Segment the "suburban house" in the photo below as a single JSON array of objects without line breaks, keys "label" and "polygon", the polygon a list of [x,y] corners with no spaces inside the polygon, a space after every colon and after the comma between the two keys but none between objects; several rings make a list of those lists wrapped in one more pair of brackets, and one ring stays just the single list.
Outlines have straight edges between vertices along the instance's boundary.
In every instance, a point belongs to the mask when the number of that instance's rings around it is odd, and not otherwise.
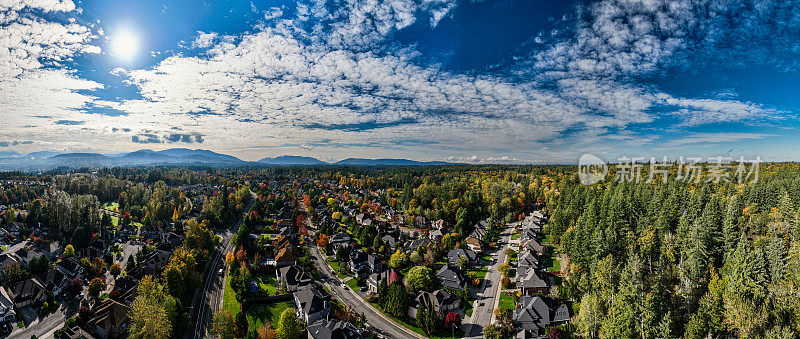
[{"label": "suburban house", "polygon": [[7,324],[12,324],[17,322],[16,316],[16,312],[14,310],[14,303],[4,288],[0,287],[0,327],[1,327]]},{"label": "suburban house", "polygon": [[427,247],[430,243],[431,245],[431,240],[428,238],[423,237],[418,239],[412,240],[406,243],[406,251],[416,251],[420,246],[425,247]]},{"label": "suburban house", "polygon": [[441,269],[435,274],[435,278],[436,278],[441,286],[445,288],[449,288],[455,290],[462,290],[466,285],[466,280],[464,274],[457,268],[450,265],[443,265]]},{"label": "suburban house", "polygon": [[525,270],[518,270],[516,278],[516,284],[520,289],[521,293],[528,296],[541,293],[547,293],[549,289],[553,284],[550,280],[553,279],[547,276],[541,277],[537,269],[532,268]]},{"label": "suburban house", "polygon": [[379,273],[374,273],[367,278],[367,285],[369,292],[374,293],[378,293],[378,288],[382,280],[386,280],[387,286],[392,284],[391,283],[398,280],[402,280],[402,275],[394,270],[390,269]]},{"label": "suburban house", "polygon": [[465,258],[467,265],[474,265],[477,260],[477,255],[475,251],[469,250],[457,249],[453,249],[448,252],[447,256],[449,264],[456,266],[458,266],[460,261],[462,257]]},{"label": "suburban house", "polygon": [[19,308],[30,305],[37,304],[46,300],[47,292],[42,282],[37,278],[31,278],[18,282],[10,287],[8,291],[8,295],[14,303],[16,308]]},{"label": "suburban house", "polygon": [[307,330],[309,339],[355,339],[361,337],[356,328],[350,323],[342,321],[330,321],[321,319],[308,326]]},{"label": "suburban house", "polygon": [[536,239],[531,239],[524,243],[523,248],[527,250],[536,252],[539,256],[543,255],[545,251],[545,247],[540,244]]},{"label": "suburban house", "polygon": [[46,273],[42,274],[40,278],[42,282],[45,286],[46,290],[53,292],[54,296],[58,296],[61,292],[65,286],[68,279],[64,273],[57,269],[50,268]]},{"label": "suburban house", "polygon": [[333,244],[344,243],[350,243],[351,239],[349,235],[347,233],[341,232],[336,234],[335,234],[329,239],[329,243]]},{"label": "suburban house", "polygon": [[540,261],[538,256],[532,251],[524,251],[519,255],[518,262],[518,271],[522,271],[526,270],[530,268],[540,268]]},{"label": "suburban house", "polygon": [[440,289],[433,292],[422,291],[418,293],[416,297],[408,308],[407,315],[412,318],[416,318],[417,313],[422,303],[426,304],[428,309],[436,312],[438,318],[443,319],[451,312],[458,314],[462,318],[465,316],[464,312],[461,306],[461,300],[458,296],[443,289]]},{"label": "suburban house", "polygon": [[78,263],[73,257],[68,259],[62,260],[57,264],[56,268],[66,275],[69,278],[74,278],[78,277],[82,274],[84,270],[82,266],[78,264]]},{"label": "suburban house", "polygon": [[302,269],[301,267],[294,265],[283,267],[278,270],[278,278],[280,282],[286,286],[287,291],[292,292],[298,291],[298,290],[307,286],[312,283],[313,277]]},{"label": "suburban house", "polygon": [[443,237],[443,231],[442,233],[441,229],[437,229],[437,230],[430,232],[428,238],[432,240],[432,241],[436,243],[440,242]]},{"label": "suburban house", "polygon": [[294,303],[297,310],[297,316],[307,324],[312,323],[327,316],[329,309],[328,305],[330,297],[316,288],[308,287],[299,290],[293,293]]},{"label": "suburban house", "polygon": [[481,240],[473,237],[469,237],[465,239],[465,242],[468,248],[472,251],[477,252],[481,252],[483,249],[483,245]]},{"label": "suburban house", "polygon": [[566,304],[562,304],[553,310],[549,304],[554,303],[550,299],[546,299],[542,297],[537,296],[533,297],[524,297],[520,302],[521,306],[513,311],[512,318],[516,324],[524,330],[529,331],[534,334],[543,334],[547,326],[556,325],[569,321],[569,311]]},{"label": "suburban house", "polygon": [[278,251],[275,257],[276,265],[279,267],[287,266],[296,264],[297,259],[288,248],[283,248]]},{"label": "suburban house", "polygon": [[128,306],[110,298],[108,298],[97,303],[92,309],[93,317],[87,321],[87,328],[94,329],[96,336],[100,338],[113,338],[122,337],[127,329],[129,319],[128,314],[131,310]]},{"label": "suburban house", "polygon": [[384,235],[381,239],[384,245],[389,247],[390,248],[394,248],[397,241],[395,237],[391,235]]}]

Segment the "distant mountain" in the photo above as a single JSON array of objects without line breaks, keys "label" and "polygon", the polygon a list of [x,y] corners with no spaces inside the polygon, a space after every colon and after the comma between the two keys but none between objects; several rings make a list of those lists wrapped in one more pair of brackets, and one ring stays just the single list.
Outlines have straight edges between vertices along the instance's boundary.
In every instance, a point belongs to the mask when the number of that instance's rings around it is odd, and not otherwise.
[{"label": "distant mountain", "polygon": [[258,161],[259,164],[277,166],[304,166],[323,165],[327,165],[328,163],[317,159],[312,157],[298,156],[285,155],[272,158],[265,158]]},{"label": "distant mountain", "polygon": [[0,158],[16,158],[20,156],[22,155],[18,153],[13,151],[0,151]]},{"label": "distant mountain", "polygon": [[35,154],[13,158],[6,158],[0,157],[0,170],[46,170],[58,167],[66,167],[70,168],[87,167],[94,168],[111,167],[170,165],[195,165],[218,166],[239,166],[247,163],[235,157],[206,150],[172,149],[161,151],[154,151],[146,149],[128,153],[105,155],[93,153],[70,153],[58,154],[54,152],[39,152],[42,156],[34,156]]},{"label": "distant mountain", "polygon": [[209,150],[205,150],[199,149],[194,150],[183,148],[175,148],[159,151],[157,153],[173,157],[192,157],[199,156],[208,161],[208,160],[213,159],[218,161],[225,162],[242,163],[242,160],[233,156],[217,153]]},{"label": "distant mountain", "polygon": [[348,158],[334,163],[334,165],[359,166],[411,166],[434,165],[447,165],[451,163],[437,161],[431,162],[423,162],[405,159],[374,159],[352,158]]},{"label": "distant mountain", "polygon": [[26,155],[26,157],[31,158],[47,158],[52,157],[59,154],[63,154],[63,152],[51,151],[41,151],[39,152],[33,152]]}]

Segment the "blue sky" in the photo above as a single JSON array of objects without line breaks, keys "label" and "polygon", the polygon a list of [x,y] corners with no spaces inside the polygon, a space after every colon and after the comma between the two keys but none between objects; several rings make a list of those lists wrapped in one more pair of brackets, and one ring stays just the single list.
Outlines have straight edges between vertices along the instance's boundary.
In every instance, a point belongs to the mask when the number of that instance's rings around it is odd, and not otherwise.
[{"label": "blue sky", "polygon": [[285,154],[313,156],[327,161],[351,157],[386,157],[473,162],[573,163],[585,152],[612,161],[620,157],[739,156],[769,160],[798,160],[800,153],[796,150],[800,47],[800,3],[793,1],[699,1],[687,0],[509,1],[392,0],[384,1],[108,1],[12,0],[0,3],[0,38],[9,48],[0,48],[0,152],[69,151],[116,152],[181,147],[210,149],[250,160]]}]

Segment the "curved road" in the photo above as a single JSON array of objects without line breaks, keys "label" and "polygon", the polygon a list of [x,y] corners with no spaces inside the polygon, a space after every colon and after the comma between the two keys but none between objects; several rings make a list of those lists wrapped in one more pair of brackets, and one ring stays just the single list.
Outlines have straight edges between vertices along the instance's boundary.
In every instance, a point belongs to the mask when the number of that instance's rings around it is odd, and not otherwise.
[{"label": "curved road", "polygon": [[393,338],[427,338],[415,332],[392,320],[369,304],[347,287],[342,287],[341,283],[322,256],[318,248],[314,246],[310,246],[310,252],[314,258],[317,267],[321,268],[320,272],[323,276],[323,285],[329,289],[336,297],[359,313],[364,313],[368,323],[379,330],[388,337]]}]

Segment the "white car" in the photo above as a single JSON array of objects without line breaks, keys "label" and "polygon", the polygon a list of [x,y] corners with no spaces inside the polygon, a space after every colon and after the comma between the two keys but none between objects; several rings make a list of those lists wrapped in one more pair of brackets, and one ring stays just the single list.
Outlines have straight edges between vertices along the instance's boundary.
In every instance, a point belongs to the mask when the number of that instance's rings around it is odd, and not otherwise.
[{"label": "white car", "polygon": [[344,283],[339,284],[342,286],[340,287],[347,288],[349,287]]}]

